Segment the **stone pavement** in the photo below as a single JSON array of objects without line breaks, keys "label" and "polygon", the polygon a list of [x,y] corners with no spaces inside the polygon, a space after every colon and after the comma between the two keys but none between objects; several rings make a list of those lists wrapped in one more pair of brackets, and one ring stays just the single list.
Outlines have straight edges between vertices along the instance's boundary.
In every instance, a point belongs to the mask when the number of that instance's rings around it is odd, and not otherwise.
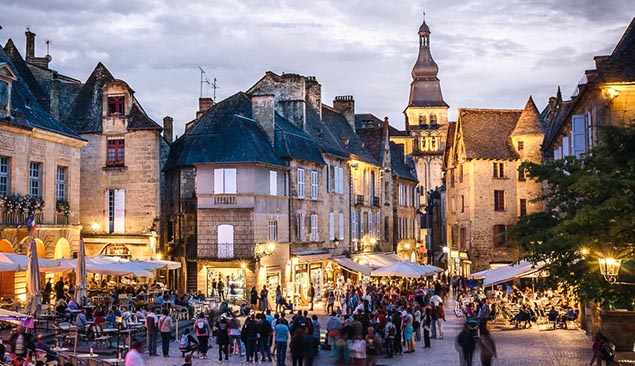
[{"label": "stone pavement", "polygon": [[[497,346],[498,358],[494,360],[494,365],[499,366],[584,366],[589,364],[591,353],[591,342],[582,329],[567,329],[549,330],[546,325],[535,326],[529,329],[491,328],[492,334]],[[450,306],[446,312],[445,339],[432,339],[432,349],[422,349],[422,342],[417,344],[416,352],[388,359],[379,356],[378,365],[398,366],[427,365],[459,365],[459,357],[454,344],[455,340],[463,325],[462,319],[457,319]],[[181,366],[183,361],[178,350],[178,342],[171,342],[171,357],[149,357],[145,355],[147,366]],[[217,365],[218,347],[214,344],[208,353],[209,359],[203,360],[195,358],[193,362],[193,366]],[[330,358],[328,352],[322,351],[314,363],[317,366],[322,366],[335,364]],[[246,365],[243,358],[232,356],[227,364],[231,366]],[[477,350],[474,359],[474,366],[481,365]],[[323,327],[326,323],[326,315],[319,315],[320,321]],[[317,312],[322,313],[321,308],[316,306]],[[275,365],[268,363],[263,363],[264,366]],[[160,343],[158,349],[159,355],[161,351]]]}]

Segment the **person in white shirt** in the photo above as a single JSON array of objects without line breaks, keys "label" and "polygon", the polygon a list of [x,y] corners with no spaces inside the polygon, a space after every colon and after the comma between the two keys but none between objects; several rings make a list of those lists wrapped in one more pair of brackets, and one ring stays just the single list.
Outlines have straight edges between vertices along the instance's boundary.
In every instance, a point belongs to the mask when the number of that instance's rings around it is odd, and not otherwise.
[{"label": "person in white shirt", "polygon": [[125,366],[145,366],[144,360],[142,356],[142,342],[136,341],[132,343],[130,351],[127,354],[125,358]]}]

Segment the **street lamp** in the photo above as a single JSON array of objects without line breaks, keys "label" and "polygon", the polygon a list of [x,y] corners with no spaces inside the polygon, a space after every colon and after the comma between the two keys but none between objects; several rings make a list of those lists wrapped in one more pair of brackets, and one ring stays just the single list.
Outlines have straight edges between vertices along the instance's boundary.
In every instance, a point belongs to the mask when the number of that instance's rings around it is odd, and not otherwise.
[{"label": "street lamp", "polygon": [[606,281],[612,284],[616,283],[620,268],[622,260],[610,257],[604,258],[598,258],[598,263],[601,275],[603,276]]}]

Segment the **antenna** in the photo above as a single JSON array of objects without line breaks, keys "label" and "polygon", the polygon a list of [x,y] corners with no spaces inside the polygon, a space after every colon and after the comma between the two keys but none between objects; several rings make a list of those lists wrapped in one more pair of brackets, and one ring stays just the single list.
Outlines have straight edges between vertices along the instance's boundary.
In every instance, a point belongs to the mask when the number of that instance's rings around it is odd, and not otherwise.
[{"label": "antenna", "polygon": [[204,75],[206,74],[205,70],[200,66],[198,66],[200,70],[200,98],[202,98],[203,94],[203,83],[205,83],[205,79],[206,80]]},{"label": "antenna", "polygon": [[211,86],[213,90],[213,96],[214,102],[216,99],[216,89],[220,89],[219,88],[217,85],[217,80],[215,77],[213,80],[213,83],[211,83]]}]

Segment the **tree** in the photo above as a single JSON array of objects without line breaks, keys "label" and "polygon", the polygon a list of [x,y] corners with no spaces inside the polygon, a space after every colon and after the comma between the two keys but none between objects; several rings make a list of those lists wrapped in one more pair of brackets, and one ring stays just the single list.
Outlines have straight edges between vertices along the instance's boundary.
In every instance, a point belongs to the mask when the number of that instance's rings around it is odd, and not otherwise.
[{"label": "tree", "polygon": [[544,184],[546,192],[538,199],[545,202],[545,211],[528,215],[520,219],[512,233],[515,243],[528,254],[528,259],[535,262],[547,260],[552,278],[575,292],[579,299],[595,301],[609,308],[626,308],[632,310],[635,306],[632,294],[633,288],[619,284],[609,285],[599,273],[598,258],[607,257],[622,258],[622,264],[619,281],[628,282],[635,280],[633,245],[635,238],[635,125],[620,127],[604,127],[601,131],[601,144],[579,158],[570,157],[541,164],[524,162],[519,169],[524,169],[528,177]]}]

